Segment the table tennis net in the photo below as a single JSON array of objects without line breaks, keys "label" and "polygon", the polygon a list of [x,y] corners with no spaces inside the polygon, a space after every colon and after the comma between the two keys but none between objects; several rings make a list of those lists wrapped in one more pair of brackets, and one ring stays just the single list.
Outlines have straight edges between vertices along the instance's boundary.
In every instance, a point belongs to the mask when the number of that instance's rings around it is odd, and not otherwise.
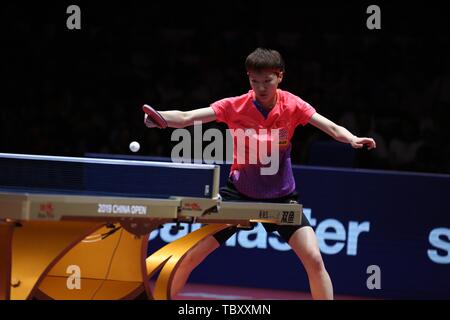
[{"label": "table tennis net", "polygon": [[208,165],[181,164],[165,162],[123,160],[46,156],[11,154],[0,154],[0,189],[6,190],[42,193],[86,194],[157,198],[166,198],[172,196],[201,197],[211,198],[216,196],[218,185],[218,166]]}]

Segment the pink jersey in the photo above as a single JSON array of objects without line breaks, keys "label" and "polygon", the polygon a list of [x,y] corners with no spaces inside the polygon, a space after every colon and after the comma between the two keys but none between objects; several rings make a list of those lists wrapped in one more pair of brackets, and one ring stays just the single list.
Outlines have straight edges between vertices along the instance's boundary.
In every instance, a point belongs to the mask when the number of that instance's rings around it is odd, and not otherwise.
[{"label": "pink jersey", "polygon": [[[211,106],[215,112],[217,121],[226,123],[231,130],[241,129],[245,130],[254,129],[256,139],[262,143],[272,140],[266,133],[273,129],[278,129],[279,151],[279,169],[275,175],[261,175],[261,164],[240,163],[237,158],[236,136],[234,140],[234,149],[233,164],[231,168],[230,177],[238,191],[251,198],[258,199],[266,199],[282,197],[287,195],[295,190],[295,182],[292,171],[290,154],[291,148],[291,139],[297,126],[307,124],[312,115],[316,112],[314,108],[299,97],[278,88],[276,104],[267,115],[255,101],[253,89],[241,96],[227,98],[214,102]],[[246,159],[248,159],[251,148],[247,143],[245,147]]]}]

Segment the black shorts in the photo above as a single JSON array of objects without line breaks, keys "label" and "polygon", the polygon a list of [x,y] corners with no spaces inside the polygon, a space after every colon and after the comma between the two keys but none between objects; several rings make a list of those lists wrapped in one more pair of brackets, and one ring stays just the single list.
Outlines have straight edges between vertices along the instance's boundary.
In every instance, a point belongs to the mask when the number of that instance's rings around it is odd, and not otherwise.
[{"label": "black shorts", "polygon": [[[220,188],[220,194],[222,198],[222,201],[256,201],[260,202],[283,203],[298,203],[298,193],[295,191],[281,198],[267,199],[256,199],[250,198],[242,194],[237,190],[232,182],[228,181],[225,187]],[[303,212],[302,214],[301,224],[293,226],[291,225],[279,225],[267,223],[262,223],[267,232],[272,232],[277,231],[284,240],[288,243],[294,232],[303,227],[307,226],[311,226],[309,221]],[[234,225],[219,232],[214,235],[219,244],[223,244],[225,242],[235,233],[237,228]]]}]

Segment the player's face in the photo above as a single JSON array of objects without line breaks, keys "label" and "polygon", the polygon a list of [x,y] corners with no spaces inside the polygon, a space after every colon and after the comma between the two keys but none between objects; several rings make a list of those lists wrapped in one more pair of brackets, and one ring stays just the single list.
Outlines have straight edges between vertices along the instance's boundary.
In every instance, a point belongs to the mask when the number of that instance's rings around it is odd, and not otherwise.
[{"label": "player's face", "polygon": [[256,99],[263,104],[272,102],[274,100],[278,86],[282,79],[282,72],[277,73],[273,71],[259,71],[257,72],[251,70],[248,74],[251,87],[255,93]]}]

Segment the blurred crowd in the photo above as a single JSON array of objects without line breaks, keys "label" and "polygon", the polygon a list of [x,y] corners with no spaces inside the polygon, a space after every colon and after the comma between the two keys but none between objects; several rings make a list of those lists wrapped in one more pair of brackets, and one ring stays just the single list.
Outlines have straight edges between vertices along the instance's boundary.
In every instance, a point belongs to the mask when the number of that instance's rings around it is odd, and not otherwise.
[{"label": "blurred crowd", "polygon": [[[3,46],[0,67],[5,80],[0,119],[0,152],[82,156],[87,152],[129,154],[128,144],[135,139],[141,143],[140,155],[169,156],[172,148],[171,130],[147,129],[144,125],[140,105],[147,103],[160,110],[187,110],[207,106],[220,98],[244,94],[249,88],[244,68],[245,57],[258,46],[274,48],[282,54],[286,63],[286,73],[281,88],[299,96],[315,107],[317,111],[359,136],[371,136],[377,141],[377,149],[371,152],[338,147],[324,134],[311,126],[299,127],[293,139],[293,162],[297,164],[343,165],[360,168],[450,173],[450,128],[447,124],[450,107],[450,38],[445,32],[414,32],[404,28],[370,31],[364,28],[364,14],[361,29],[316,27],[326,19],[317,9],[297,23],[286,20],[276,28],[269,12],[252,12],[249,6],[234,4],[229,14],[214,9],[194,21],[183,15],[183,8],[161,17],[163,9],[157,6],[143,12],[137,3],[121,11],[119,6],[111,9],[115,12],[101,15],[101,9],[83,10],[82,29],[77,31],[65,29],[65,12],[56,20],[56,9],[48,11],[41,17],[31,12],[27,15],[16,3],[3,6],[1,17]],[[225,128],[220,124],[213,124],[204,127]],[[345,157],[346,162],[339,161],[339,157]]]}]

